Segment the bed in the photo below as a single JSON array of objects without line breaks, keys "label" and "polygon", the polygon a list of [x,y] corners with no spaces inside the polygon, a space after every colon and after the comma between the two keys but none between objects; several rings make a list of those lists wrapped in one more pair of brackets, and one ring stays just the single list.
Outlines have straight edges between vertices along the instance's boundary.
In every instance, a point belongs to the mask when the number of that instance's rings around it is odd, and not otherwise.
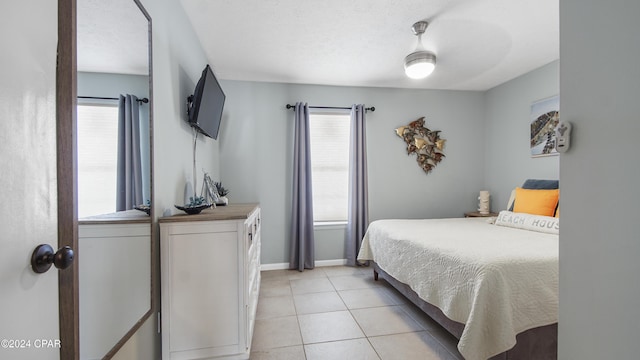
[{"label": "bed", "polygon": [[[372,260],[376,278],[380,275],[451,333],[459,339],[458,349],[466,360],[507,359],[557,359],[558,270],[558,234],[549,224],[553,218],[532,216],[526,223],[522,219],[529,216],[505,211],[500,213],[495,225],[482,218],[430,219],[424,220],[380,220],[370,223],[357,258],[361,261]],[[544,232],[525,230],[531,223],[534,230],[539,226]]]}]

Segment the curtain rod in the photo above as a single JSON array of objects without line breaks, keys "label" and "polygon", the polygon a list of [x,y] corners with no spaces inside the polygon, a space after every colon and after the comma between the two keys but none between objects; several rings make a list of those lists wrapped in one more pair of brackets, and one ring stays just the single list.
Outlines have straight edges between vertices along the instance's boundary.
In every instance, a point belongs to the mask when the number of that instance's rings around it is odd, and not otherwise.
[{"label": "curtain rod", "polygon": [[[77,96],[77,98],[82,99],[88,99],[107,100],[119,100],[119,98],[105,97],[101,97],[83,96]],[[141,99],[137,99],[138,102],[146,103],[150,102],[148,98],[143,98]]]},{"label": "curtain rod", "polygon": [[[309,108],[320,109],[340,109],[351,110],[351,107],[337,107],[317,106],[309,106]],[[365,108],[365,111],[375,111],[375,107],[371,106],[373,107]],[[286,106],[287,109],[294,109],[296,105],[292,105],[288,104]]]}]

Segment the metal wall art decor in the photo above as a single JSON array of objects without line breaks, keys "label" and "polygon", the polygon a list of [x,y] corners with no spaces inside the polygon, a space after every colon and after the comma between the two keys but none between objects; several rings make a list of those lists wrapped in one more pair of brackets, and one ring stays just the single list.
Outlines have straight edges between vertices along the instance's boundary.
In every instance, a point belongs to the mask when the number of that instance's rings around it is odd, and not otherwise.
[{"label": "metal wall art decor", "polygon": [[395,129],[396,134],[404,140],[407,145],[407,154],[410,155],[414,152],[417,156],[417,161],[419,166],[428,174],[445,156],[443,150],[446,140],[439,137],[440,130],[432,131],[424,126],[424,116],[404,126]]}]

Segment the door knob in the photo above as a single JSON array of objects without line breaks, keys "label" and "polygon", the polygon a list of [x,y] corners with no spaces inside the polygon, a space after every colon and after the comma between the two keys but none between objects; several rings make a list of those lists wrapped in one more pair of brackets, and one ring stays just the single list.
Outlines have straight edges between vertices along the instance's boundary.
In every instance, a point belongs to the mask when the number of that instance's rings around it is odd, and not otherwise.
[{"label": "door knob", "polygon": [[52,264],[57,268],[61,270],[65,269],[72,264],[74,257],[74,251],[68,246],[64,246],[54,253],[52,247],[47,244],[41,244],[35,248],[32,255],[31,262],[33,271],[37,273],[43,273],[49,270]]}]

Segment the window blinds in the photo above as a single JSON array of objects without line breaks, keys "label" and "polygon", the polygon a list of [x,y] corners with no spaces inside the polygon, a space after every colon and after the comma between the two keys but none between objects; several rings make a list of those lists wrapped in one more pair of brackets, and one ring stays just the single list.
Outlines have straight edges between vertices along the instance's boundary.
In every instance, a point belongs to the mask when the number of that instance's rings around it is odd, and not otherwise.
[{"label": "window blinds", "polygon": [[117,105],[78,105],[77,121],[78,179],[78,214],[79,218],[95,215],[116,212],[116,194],[118,122],[118,109]]},{"label": "window blinds", "polygon": [[349,146],[350,120],[350,115],[342,113],[336,114],[312,114],[310,116],[310,135],[311,157],[313,200],[314,221],[318,222],[329,221],[347,221],[348,196]]}]

